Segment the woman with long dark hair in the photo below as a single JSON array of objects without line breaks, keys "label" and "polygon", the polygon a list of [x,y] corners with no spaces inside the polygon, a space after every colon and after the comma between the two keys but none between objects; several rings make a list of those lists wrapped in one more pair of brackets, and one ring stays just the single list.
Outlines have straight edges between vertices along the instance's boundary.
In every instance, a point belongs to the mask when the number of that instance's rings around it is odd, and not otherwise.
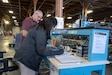
[{"label": "woman with long dark hair", "polygon": [[[39,66],[43,56],[48,56],[59,55],[63,53],[64,52],[63,49],[51,47],[47,47],[46,44],[47,46],[47,41],[50,37],[50,31],[57,25],[57,21],[56,18],[52,17],[48,17],[46,18],[34,27],[31,29],[30,30],[28,33],[28,34],[25,39],[21,46],[17,51],[15,54],[14,59],[15,57],[15,59],[19,64],[20,69],[21,73],[21,75],[35,75],[35,72],[38,72]],[[54,49],[56,50],[53,50]]]}]

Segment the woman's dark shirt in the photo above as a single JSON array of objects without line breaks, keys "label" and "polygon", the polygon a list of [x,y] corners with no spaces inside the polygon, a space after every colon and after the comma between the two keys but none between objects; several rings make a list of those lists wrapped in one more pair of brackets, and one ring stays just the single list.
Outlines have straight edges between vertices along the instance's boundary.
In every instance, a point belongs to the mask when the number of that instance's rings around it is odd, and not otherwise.
[{"label": "woman's dark shirt", "polygon": [[36,27],[32,28],[29,32],[27,36],[24,40],[22,45],[21,46],[17,51],[15,54],[14,58],[22,63],[31,69],[36,70],[34,71],[38,71],[39,65],[42,58],[42,56],[51,56],[61,54],[64,52],[62,51],[52,51],[51,48],[47,47],[46,48],[47,41],[46,30],[45,32],[44,28],[39,26],[37,30]]}]

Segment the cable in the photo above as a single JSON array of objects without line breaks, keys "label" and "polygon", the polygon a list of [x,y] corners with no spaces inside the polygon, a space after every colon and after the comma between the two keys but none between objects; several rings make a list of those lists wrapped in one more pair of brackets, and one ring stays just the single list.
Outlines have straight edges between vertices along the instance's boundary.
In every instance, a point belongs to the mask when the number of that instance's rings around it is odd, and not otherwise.
[{"label": "cable", "polygon": [[39,10],[46,0],[44,0],[40,6],[39,6],[38,10]]}]

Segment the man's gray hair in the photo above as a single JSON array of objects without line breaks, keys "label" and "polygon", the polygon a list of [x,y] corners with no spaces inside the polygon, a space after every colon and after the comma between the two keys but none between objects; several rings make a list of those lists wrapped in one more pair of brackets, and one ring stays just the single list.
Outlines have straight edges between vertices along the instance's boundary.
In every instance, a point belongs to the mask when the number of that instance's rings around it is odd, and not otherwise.
[{"label": "man's gray hair", "polygon": [[40,10],[37,10],[33,13],[42,13],[42,14],[44,13]]}]

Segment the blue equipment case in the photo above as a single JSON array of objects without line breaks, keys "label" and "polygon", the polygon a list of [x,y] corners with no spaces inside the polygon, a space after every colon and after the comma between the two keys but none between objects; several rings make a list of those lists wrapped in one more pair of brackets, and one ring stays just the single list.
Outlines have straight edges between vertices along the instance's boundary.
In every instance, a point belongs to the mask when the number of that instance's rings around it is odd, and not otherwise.
[{"label": "blue equipment case", "polygon": [[[109,29],[101,28],[87,27],[83,27],[85,28],[81,28],[65,29],[59,29],[55,30],[52,32],[52,36],[57,36],[61,35],[65,36],[63,35],[70,36],[81,35],[85,35],[89,36],[88,52],[88,58],[86,59],[86,63],[85,61],[82,63],[79,64],[75,63],[77,64],[73,63],[75,64],[72,63],[62,64],[57,61],[56,62],[55,58],[50,57],[48,58],[51,63],[51,65],[53,65],[56,71],[56,73],[54,74],[55,71],[54,70],[53,73],[51,68],[51,73],[50,75],[91,75],[93,71],[94,72],[98,73],[98,75],[105,75],[105,70],[106,64],[109,64],[108,60],[107,62],[108,50],[108,43],[109,33]],[[53,61],[55,60],[55,62]]]}]

